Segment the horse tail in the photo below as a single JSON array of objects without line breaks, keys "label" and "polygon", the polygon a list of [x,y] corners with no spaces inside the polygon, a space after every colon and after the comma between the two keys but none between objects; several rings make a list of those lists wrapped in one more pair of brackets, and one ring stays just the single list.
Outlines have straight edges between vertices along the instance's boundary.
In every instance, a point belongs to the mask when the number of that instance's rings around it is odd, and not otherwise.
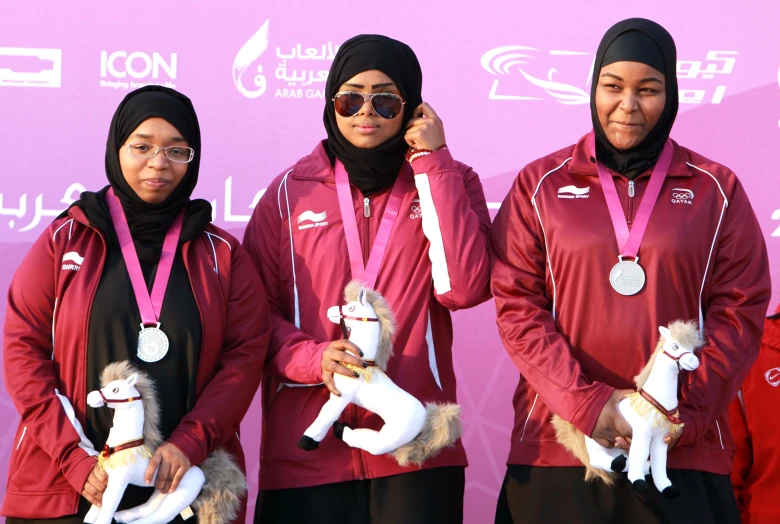
[{"label": "horse tail", "polygon": [[551,421],[556,433],[557,440],[585,466],[585,481],[589,482],[597,478],[600,479],[608,485],[612,485],[615,481],[615,477],[607,471],[599,468],[595,468],[590,465],[590,458],[585,443],[585,436],[573,425],[557,415],[553,415]]},{"label": "horse tail", "polygon": [[204,473],[205,481],[200,493],[193,505],[199,524],[226,524],[236,519],[239,513],[241,502],[247,491],[246,477],[229,453],[221,449],[216,450],[199,466]]},{"label": "horse tail", "polygon": [[426,460],[435,456],[443,449],[454,444],[460,437],[462,433],[462,427],[459,418],[460,406],[453,403],[427,403],[426,408],[426,417],[422,430],[413,440],[390,453],[397,461],[399,465],[406,466],[411,463],[420,465]]}]

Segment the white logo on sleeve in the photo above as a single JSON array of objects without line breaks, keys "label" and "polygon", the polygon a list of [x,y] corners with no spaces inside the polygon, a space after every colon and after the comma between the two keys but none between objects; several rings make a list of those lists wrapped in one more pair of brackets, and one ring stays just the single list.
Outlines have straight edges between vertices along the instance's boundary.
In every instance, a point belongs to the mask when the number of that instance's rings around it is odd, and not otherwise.
[{"label": "white logo on sleeve", "polygon": [[776,387],[780,384],[780,368],[773,368],[768,370],[765,374],[765,378],[771,386]]},{"label": "white logo on sleeve", "polygon": [[297,219],[298,227],[299,230],[308,229],[314,227],[323,227],[328,225],[327,218],[327,210],[320,213],[316,213],[310,210],[307,210],[300,214]]},{"label": "white logo on sleeve", "polygon": [[683,204],[692,205],[692,201],[694,197],[694,193],[690,189],[680,188],[674,188],[671,190],[672,194],[671,202],[674,204]]},{"label": "white logo on sleeve", "polygon": [[565,186],[558,189],[558,198],[560,199],[589,198],[589,187],[580,188],[573,185],[568,185],[570,186]]},{"label": "white logo on sleeve", "polygon": [[62,256],[62,270],[67,270],[78,271],[83,263],[84,258],[80,256],[77,252],[69,252]]}]

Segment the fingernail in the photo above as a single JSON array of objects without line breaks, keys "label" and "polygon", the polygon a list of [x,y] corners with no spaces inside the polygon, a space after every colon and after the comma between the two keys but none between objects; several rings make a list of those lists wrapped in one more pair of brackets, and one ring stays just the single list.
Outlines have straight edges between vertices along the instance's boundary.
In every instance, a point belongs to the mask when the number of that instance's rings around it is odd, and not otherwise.
[{"label": "fingernail", "polygon": [[363,368],[367,368],[368,367],[368,363],[367,362],[363,362],[362,365]]},{"label": "fingernail", "polygon": [[362,358],[364,355],[365,354],[361,351],[359,351],[359,354]]},{"label": "fingernail", "polygon": [[359,378],[360,376],[361,375],[357,372],[353,372],[353,374],[355,378]]},{"label": "fingernail", "polygon": [[340,397],[342,395],[340,394],[342,393],[338,392],[335,394]]}]

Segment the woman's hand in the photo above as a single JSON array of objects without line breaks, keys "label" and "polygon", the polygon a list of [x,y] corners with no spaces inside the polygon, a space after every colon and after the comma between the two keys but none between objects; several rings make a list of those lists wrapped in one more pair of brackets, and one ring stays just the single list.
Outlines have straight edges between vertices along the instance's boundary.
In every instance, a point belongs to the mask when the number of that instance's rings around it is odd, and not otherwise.
[{"label": "woman's hand", "polygon": [[107,486],[108,476],[104,470],[96,465],[90,473],[83,487],[82,496],[92,504],[98,507],[102,507],[102,496]]},{"label": "woman's hand", "polygon": [[334,373],[337,373],[358,379],[359,375],[340,364],[341,361],[359,367],[367,367],[366,363],[353,355],[358,355],[363,356],[363,352],[354,344],[348,340],[344,339],[340,339],[332,342],[327,346],[322,356],[322,372],[323,382],[331,393],[337,396],[342,396],[335,385],[334,378]]},{"label": "woman's hand", "polygon": [[154,487],[159,490],[164,494],[175,491],[184,475],[188,471],[191,466],[189,459],[174,445],[164,441],[156,450],[148,465],[145,476],[145,480],[147,485],[151,484],[156,470],[157,475]]},{"label": "woman's hand", "polygon": [[622,390],[614,390],[602,409],[591,436],[597,443],[606,448],[611,448],[617,444],[621,438],[625,441],[632,436],[632,429],[620,412],[617,404],[627,396],[635,391],[627,389]]},{"label": "woman's hand", "polygon": [[415,110],[412,118],[407,125],[407,130],[405,135],[405,139],[409,146],[415,149],[427,149],[433,151],[446,144],[443,125],[441,120],[429,104],[422,102]]}]

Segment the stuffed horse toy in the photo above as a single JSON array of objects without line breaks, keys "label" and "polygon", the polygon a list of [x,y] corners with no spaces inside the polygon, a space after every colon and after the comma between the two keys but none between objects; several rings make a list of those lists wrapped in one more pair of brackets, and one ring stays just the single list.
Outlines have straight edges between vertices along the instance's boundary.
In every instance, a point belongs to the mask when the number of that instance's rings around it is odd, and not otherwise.
[{"label": "stuffed horse toy", "polygon": [[121,523],[146,524],[171,522],[180,512],[184,518],[191,514],[191,503],[200,523],[223,524],[235,519],[239,512],[241,500],[247,490],[246,480],[242,471],[224,450],[217,450],[199,466],[190,467],[175,491],[163,494],[157,489],[145,504],[131,509],[115,512],[128,484],[146,487],[145,472],[155,450],[162,440],[159,430],[159,410],[153,382],[146,373],[137,370],[126,361],[109,364],[100,375],[102,389],[88,393],[87,402],[93,408],[107,407],[114,409],[113,424],[103,450],[98,456],[98,466],[108,474],[108,483],[102,499],[102,507],[92,506],[83,522],[91,524],[111,524],[112,518]]},{"label": "stuffed horse toy", "polygon": [[662,440],[667,432],[676,433],[684,427],[679,418],[677,390],[678,386],[678,375],[681,370],[692,371],[698,367],[699,361],[694,352],[703,342],[696,322],[674,321],[667,327],[659,327],[660,337],[657,347],[649,362],[635,379],[638,391],[621,400],[617,407],[632,428],[632,440],[628,454],[618,448],[604,448],[555,414],[552,419],[557,439],[586,466],[586,482],[598,477],[610,485],[614,482],[616,472],[628,471],[628,478],[637,492],[646,492],[650,487],[644,479],[649,467],[656,488],[667,497],[675,497],[680,493],[666,475],[667,444]]},{"label": "stuffed horse toy", "polygon": [[[346,307],[333,306],[328,311],[328,318],[333,322],[341,325],[344,335],[364,352],[363,358],[370,366],[365,369],[341,363],[361,376],[357,379],[335,373],[334,381],[342,396],[331,395],[314,422],[304,433],[297,446],[308,451],[317,448],[332,425],[336,437],[341,439],[350,446],[362,449],[374,455],[390,453],[402,467],[412,463],[419,465],[425,460],[436,455],[445,447],[453,444],[460,436],[462,431],[459,418],[459,405],[450,403],[444,404],[429,403],[424,407],[420,401],[396,385],[385,373],[387,364],[392,355],[392,341],[395,325],[393,314],[382,296],[375,291],[362,286],[359,281],[352,281],[345,288]],[[351,402],[378,415],[385,421],[380,431],[362,428],[354,429],[338,421],[339,416]]]}]

